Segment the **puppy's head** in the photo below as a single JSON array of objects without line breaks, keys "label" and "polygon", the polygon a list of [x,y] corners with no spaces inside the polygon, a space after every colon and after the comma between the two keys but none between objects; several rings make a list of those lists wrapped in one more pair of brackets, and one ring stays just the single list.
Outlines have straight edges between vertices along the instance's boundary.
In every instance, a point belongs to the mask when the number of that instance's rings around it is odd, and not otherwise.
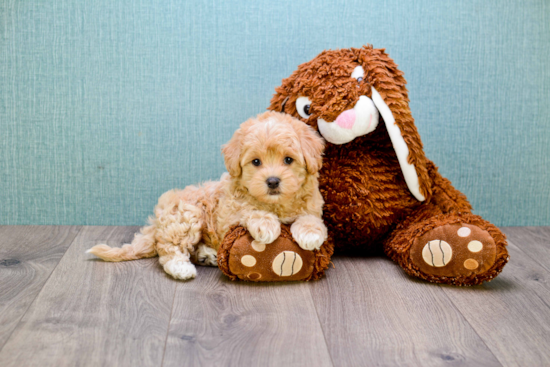
[{"label": "puppy's head", "polygon": [[311,127],[288,115],[276,112],[266,112],[243,123],[231,139],[222,149],[224,156],[226,167],[231,176],[244,190],[260,201],[268,203],[276,203],[292,199],[307,181],[308,177],[316,177],[322,164],[323,140]]}]

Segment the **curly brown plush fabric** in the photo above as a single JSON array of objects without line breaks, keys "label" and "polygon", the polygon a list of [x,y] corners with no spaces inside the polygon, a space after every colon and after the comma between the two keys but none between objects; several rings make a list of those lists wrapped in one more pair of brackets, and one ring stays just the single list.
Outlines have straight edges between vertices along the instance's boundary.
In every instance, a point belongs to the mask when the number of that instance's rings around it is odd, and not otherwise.
[{"label": "curly brown plush fabric", "polygon": [[247,234],[246,228],[239,226],[232,226],[229,230],[225,236],[218,250],[217,259],[219,269],[227,276],[234,281],[238,279],[236,275],[231,271],[229,265],[230,251],[233,245],[238,239]]},{"label": "curly brown plush fabric", "polygon": [[[324,218],[335,247],[341,250],[356,248],[368,249],[381,248],[409,274],[433,282],[461,285],[473,285],[492,279],[498,275],[508,260],[505,237],[494,225],[471,213],[471,207],[466,197],[452,186],[449,180],[442,177],[433,163],[425,157],[422,143],[409,108],[408,92],[403,74],[384,50],[366,47],[325,51],[312,60],[302,65],[278,87],[268,109],[287,113],[318,129],[319,118],[331,124],[344,112],[354,108],[362,95],[374,100],[373,89],[377,91],[389,109],[408,148],[407,162],[413,165],[418,179],[418,190],[425,200],[421,201],[411,194],[383,117],[374,131],[341,145],[327,143],[320,178],[320,188],[325,201]],[[311,102],[308,107],[309,118],[302,118],[295,107],[298,97],[308,97]],[[352,77],[352,72],[361,65],[365,73],[361,81]]]}]

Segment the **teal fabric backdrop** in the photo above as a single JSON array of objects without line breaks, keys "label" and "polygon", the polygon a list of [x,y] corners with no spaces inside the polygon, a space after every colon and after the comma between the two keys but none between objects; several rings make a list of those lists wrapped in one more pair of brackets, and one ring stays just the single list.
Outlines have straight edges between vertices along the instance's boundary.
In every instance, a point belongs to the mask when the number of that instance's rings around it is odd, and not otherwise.
[{"label": "teal fabric backdrop", "polygon": [[143,225],[160,194],[169,189],[219,177],[224,170],[220,147],[243,120],[265,110],[276,86],[300,64],[326,49],[357,47],[367,43],[386,49],[404,72],[409,84],[411,107],[428,155],[440,168],[441,172],[469,197],[477,213],[500,225],[550,225],[550,3],[546,1],[358,1],[258,1],[82,0],[2,1],[0,8],[0,224],[52,224]]}]

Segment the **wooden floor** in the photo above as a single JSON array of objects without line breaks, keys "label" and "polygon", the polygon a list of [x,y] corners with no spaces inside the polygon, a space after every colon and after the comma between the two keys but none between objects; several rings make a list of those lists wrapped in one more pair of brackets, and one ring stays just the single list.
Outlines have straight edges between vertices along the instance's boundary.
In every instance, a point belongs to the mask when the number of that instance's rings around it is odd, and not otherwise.
[{"label": "wooden floor", "polygon": [[328,271],[325,278],[317,282],[278,284],[254,284],[228,281],[217,268],[199,268],[197,279],[187,282],[176,281],[165,275],[156,258],[116,264],[95,260],[84,251],[100,241],[115,245],[130,241],[138,227],[88,227],[0,226],[0,366],[337,366],[459,366],[549,366],[550,360],[550,227],[503,228],[509,239],[510,262],[498,278],[482,286],[462,288],[429,284],[409,277],[387,258],[334,257],[335,268]]}]

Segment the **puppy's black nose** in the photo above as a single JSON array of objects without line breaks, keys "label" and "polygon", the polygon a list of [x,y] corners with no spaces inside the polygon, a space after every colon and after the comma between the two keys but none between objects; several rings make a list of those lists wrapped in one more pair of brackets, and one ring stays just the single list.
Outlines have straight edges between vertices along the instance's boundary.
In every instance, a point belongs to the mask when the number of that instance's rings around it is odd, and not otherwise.
[{"label": "puppy's black nose", "polygon": [[266,181],[267,185],[270,189],[274,189],[278,188],[280,181],[280,179],[276,177],[268,177]]}]

